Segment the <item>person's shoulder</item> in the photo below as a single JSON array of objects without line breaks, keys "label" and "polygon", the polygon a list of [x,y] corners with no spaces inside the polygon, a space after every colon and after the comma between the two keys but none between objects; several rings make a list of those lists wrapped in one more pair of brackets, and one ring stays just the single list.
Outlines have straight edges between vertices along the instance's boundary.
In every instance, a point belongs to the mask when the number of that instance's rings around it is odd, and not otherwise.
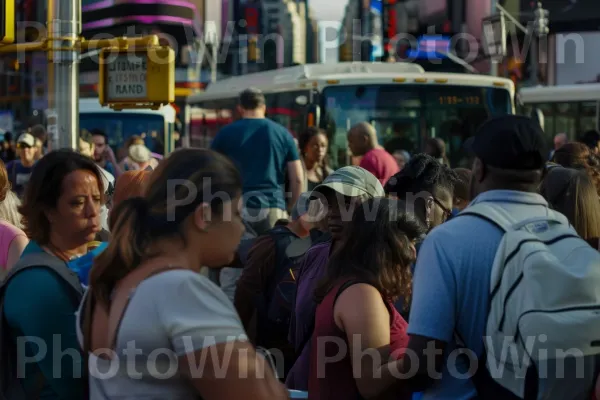
[{"label": "person's shoulder", "polygon": [[193,294],[201,295],[204,293],[218,295],[220,290],[209,278],[196,271],[185,269],[174,269],[165,271],[148,278],[138,286],[141,294],[145,293],[150,297],[155,298],[157,293],[161,293],[161,298],[170,297],[173,295],[179,296]]},{"label": "person's shoulder", "polygon": [[0,234],[3,238],[10,237],[22,236],[26,236],[25,232],[21,229],[3,220],[0,220]]},{"label": "person's shoulder", "polygon": [[322,242],[317,243],[310,248],[307,252],[307,254],[314,255],[319,255],[330,250],[331,245],[331,241],[329,239],[328,241]]},{"label": "person's shoulder", "polygon": [[104,168],[99,166],[97,166],[102,176],[102,178],[110,183],[114,183],[115,181],[115,179],[114,175]]},{"label": "person's shoulder", "polygon": [[466,254],[487,254],[490,252],[495,253],[503,235],[502,231],[488,221],[473,215],[460,215],[459,215],[444,223],[438,226],[428,233],[420,249],[419,254],[433,252],[439,257],[449,257],[453,258],[465,256],[471,259],[473,258]]},{"label": "person's shoulder", "polygon": [[331,246],[331,240],[326,242],[320,242],[315,244],[306,251],[304,258],[304,264],[311,265],[313,261],[317,259],[322,257],[324,258],[328,257]]},{"label": "person's shoulder", "polygon": [[[39,299],[51,299],[56,298],[58,293],[64,293],[69,290],[67,283],[48,267],[40,265],[27,268],[18,272],[6,283],[5,302],[7,305],[19,303],[24,307],[28,304],[34,304],[39,305],[46,302],[40,302]],[[23,293],[35,293],[35,296],[23,296]]]}]

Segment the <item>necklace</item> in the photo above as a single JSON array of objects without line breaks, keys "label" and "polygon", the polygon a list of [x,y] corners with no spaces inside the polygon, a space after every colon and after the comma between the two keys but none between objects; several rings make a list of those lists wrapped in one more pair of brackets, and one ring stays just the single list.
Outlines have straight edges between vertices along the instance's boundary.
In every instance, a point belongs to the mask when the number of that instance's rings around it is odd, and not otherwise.
[{"label": "necklace", "polygon": [[76,254],[69,256],[66,252],[59,249],[51,243],[47,243],[49,244],[43,249],[47,252],[57,257],[63,261],[68,263],[70,261],[79,257],[80,257],[86,253],[80,254]]}]

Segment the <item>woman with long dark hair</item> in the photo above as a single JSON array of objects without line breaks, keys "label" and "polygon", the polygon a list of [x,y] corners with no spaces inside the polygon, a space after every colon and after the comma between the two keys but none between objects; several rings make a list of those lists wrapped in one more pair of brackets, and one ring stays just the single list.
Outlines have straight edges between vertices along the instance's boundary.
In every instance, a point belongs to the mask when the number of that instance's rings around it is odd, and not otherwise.
[{"label": "woman with long dark hair", "polygon": [[[402,201],[386,198],[374,198],[364,202],[354,213],[340,248],[333,254],[328,264],[326,277],[316,289],[315,296],[318,303],[312,340],[309,392],[313,399],[355,399],[380,397],[386,393],[396,381],[393,374],[408,342],[407,323],[394,307],[394,301],[400,297],[409,298],[411,290],[411,265],[416,259],[415,241],[426,231],[414,215],[405,213],[406,205]],[[339,342],[345,343],[347,351],[339,358],[335,358],[340,350]],[[357,348],[363,356],[367,351],[378,356],[354,357]],[[410,398],[410,394],[402,395],[395,391],[392,398],[399,399]]]},{"label": "woman with long dark hair", "polygon": [[325,131],[321,129],[310,127],[304,133],[299,136],[298,145],[305,168],[306,172],[307,185],[308,191],[312,190],[326,178],[332,171],[327,162],[328,138]]}]

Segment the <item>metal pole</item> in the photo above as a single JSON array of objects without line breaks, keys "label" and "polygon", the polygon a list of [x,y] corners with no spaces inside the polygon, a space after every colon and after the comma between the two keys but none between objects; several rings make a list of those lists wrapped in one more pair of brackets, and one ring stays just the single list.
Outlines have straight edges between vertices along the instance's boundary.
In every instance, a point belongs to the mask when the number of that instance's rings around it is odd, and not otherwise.
[{"label": "metal pole", "polygon": [[[496,77],[498,76],[498,61],[492,57],[490,61],[491,65],[490,66],[490,75]],[[491,6],[490,15],[492,15],[496,14],[497,8],[497,0],[492,0],[491,2]]]},{"label": "metal pole", "polygon": [[[58,148],[66,148],[77,149],[79,134],[79,51],[76,45],[81,32],[81,5],[80,0],[54,0],[53,7],[54,19],[49,21],[52,27],[51,32],[51,47],[57,50],[52,50],[52,54],[54,66],[54,83],[55,109],[57,117],[57,134],[54,140]],[[74,50],[59,50],[65,48],[71,48]]]},{"label": "metal pole", "polygon": [[531,54],[531,74],[530,78],[532,85],[537,86],[538,84],[538,70],[539,66],[538,55],[538,39],[532,31]]}]

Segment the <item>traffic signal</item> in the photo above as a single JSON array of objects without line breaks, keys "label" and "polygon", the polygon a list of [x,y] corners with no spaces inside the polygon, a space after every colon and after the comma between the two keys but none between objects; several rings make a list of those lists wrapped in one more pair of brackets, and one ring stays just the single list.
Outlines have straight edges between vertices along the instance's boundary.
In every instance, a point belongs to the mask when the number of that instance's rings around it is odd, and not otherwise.
[{"label": "traffic signal", "polygon": [[549,10],[543,9],[541,3],[538,3],[537,7],[534,12],[534,28],[536,35],[541,36],[549,34],[549,19],[548,21],[549,14]]},{"label": "traffic signal", "polygon": [[15,0],[0,0],[0,6],[2,14],[0,20],[0,43],[7,44],[14,43],[15,39]]},{"label": "traffic signal", "polygon": [[256,62],[260,59],[261,55],[260,48],[259,50],[258,43],[258,39],[255,35],[248,40],[248,61],[252,62]]}]

